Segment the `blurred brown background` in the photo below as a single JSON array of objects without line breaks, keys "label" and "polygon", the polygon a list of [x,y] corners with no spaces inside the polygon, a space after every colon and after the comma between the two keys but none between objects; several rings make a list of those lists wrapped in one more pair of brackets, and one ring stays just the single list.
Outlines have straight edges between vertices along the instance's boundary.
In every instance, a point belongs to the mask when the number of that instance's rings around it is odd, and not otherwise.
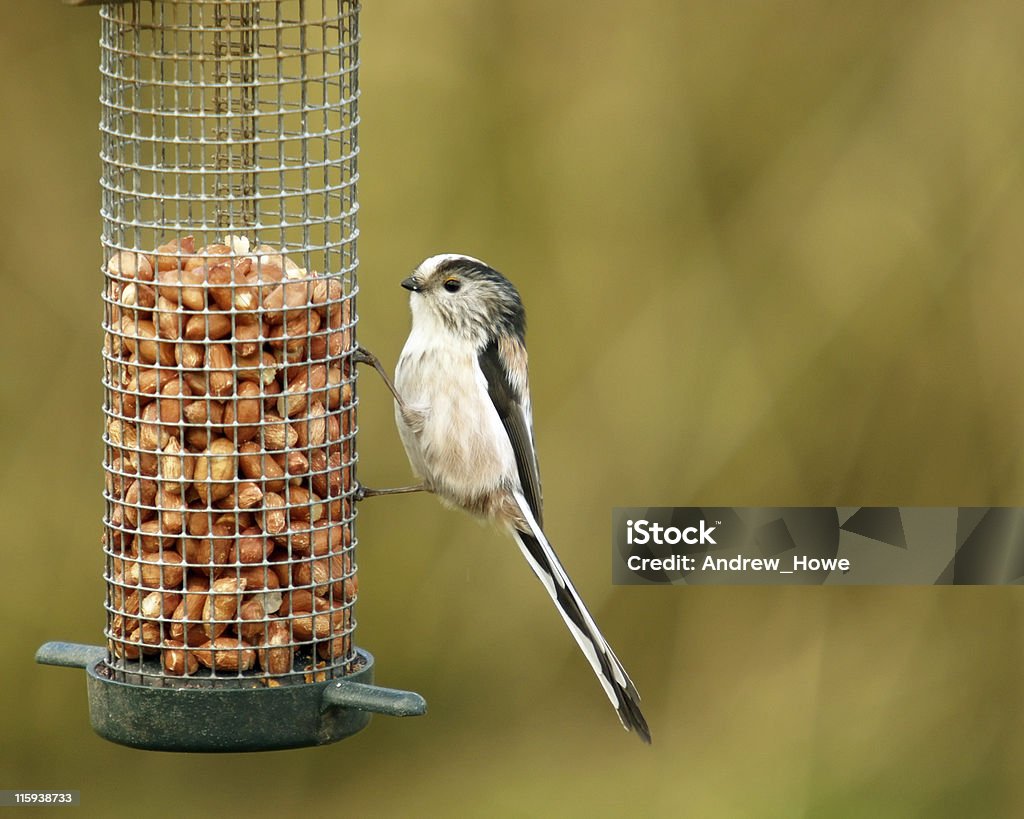
[{"label": "blurred brown background", "polygon": [[[378,718],[357,738],[323,749],[228,757],[140,753],[108,744],[90,733],[83,673],[34,666],[32,652],[45,639],[101,642],[98,15],[42,0],[9,4],[0,33],[0,138],[3,310],[6,342],[0,386],[4,660],[0,667],[0,788],[81,788],[86,815],[391,815],[803,817],[1005,817],[1024,811],[1023,602],[1016,589],[611,588],[609,517],[614,505],[1024,504],[1021,420],[1024,397],[1015,357],[1022,346],[1024,6],[1010,2],[538,2],[367,2],[363,17],[360,339],[393,365],[409,325],[405,294],[396,283],[425,255],[455,249],[485,258],[518,282],[529,311],[535,415],[550,536],[641,691],[656,743],[649,749],[624,733],[559,619],[510,541],[425,497],[373,500],[360,511],[359,643],[377,654],[379,682],[423,692],[431,714],[415,721]],[[386,393],[372,375],[361,379],[360,475],[373,486],[408,478]]]}]

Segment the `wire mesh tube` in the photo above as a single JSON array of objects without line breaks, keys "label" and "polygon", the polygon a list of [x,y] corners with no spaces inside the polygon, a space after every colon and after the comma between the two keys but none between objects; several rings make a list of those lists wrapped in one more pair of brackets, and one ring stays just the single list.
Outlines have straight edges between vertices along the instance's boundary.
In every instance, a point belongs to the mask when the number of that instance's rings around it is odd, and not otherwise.
[{"label": "wire mesh tube", "polygon": [[358,4],[341,0],[262,2],[139,0],[101,7],[104,430],[107,673],[115,680],[153,686],[270,686],[332,679],[351,673],[359,662],[353,639],[357,590],[353,502],[356,424],[352,353],[355,344]]}]

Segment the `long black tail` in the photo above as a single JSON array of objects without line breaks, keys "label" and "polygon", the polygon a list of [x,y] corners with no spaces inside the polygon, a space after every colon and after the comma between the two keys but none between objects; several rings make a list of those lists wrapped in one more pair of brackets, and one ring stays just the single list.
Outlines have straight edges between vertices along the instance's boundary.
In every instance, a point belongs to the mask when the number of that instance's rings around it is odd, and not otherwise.
[{"label": "long black tail", "polygon": [[624,668],[599,630],[533,515],[525,498],[516,491],[515,496],[523,516],[529,525],[530,532],[512,528],[512,533],[535,573],[547,589],[560,613],[595,672],[626,730],[633,731],[646,743],[651,743],[650,731],[639,706],[640,697]]}]

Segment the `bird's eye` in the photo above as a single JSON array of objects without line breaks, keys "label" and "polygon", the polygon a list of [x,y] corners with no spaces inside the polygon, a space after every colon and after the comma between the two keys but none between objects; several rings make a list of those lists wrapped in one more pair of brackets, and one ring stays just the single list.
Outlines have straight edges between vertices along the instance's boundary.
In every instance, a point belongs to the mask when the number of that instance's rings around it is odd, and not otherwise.
[{"label": "bird's eye", "polygon": [[456,278],[448,278],[443,283],[443,287],[447,292],[454,293],[461,289],[461,282]]}]

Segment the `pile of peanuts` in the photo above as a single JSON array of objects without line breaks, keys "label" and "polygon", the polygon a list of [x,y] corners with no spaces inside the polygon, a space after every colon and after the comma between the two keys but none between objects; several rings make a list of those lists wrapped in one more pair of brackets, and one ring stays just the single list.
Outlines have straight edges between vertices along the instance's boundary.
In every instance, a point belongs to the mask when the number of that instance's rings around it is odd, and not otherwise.
[{"label": "pile of peanuts", "polygon": [[105,548],[108,555],[108,647],[121,665],[159,654],[163,675],[261,670],[264,679],[294,673],[321,680],[330,667],[352,660],[352,607],[358,588],[351,554],[353,393],[351,384],[352,310],[338,279],[309,273],[279,251],[235,236],[197,250],[190,235],[164,244],[150,254],[122,251],[108,259],[105,294],[106,482]]}]

